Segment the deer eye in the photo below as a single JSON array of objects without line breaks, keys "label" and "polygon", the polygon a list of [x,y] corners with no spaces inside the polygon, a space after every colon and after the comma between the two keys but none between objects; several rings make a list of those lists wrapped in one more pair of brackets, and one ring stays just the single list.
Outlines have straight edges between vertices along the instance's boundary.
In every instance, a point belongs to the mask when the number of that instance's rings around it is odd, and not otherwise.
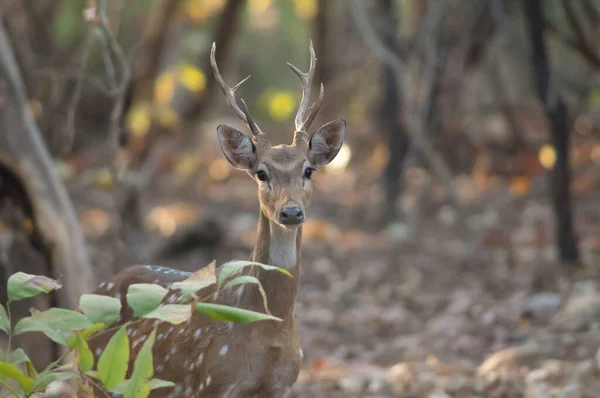
[{"label": "deer eye", "polygon": [[304,174],[304,175],[307,179],[311,179],[312,175],[315,170],[312,168],[306,168]]},{"label": "deer eye", "polygon": [[261,181],[266,181],[268,178],[266,172],[262,170],[258,170],[256,174],[258,179]]}]

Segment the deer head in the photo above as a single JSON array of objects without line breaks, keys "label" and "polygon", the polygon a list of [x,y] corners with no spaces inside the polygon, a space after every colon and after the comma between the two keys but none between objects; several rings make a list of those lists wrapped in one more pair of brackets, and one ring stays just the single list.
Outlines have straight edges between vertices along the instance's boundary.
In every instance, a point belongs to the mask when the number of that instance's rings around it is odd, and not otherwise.
[{"label": "deer head", "polygon": [[319,110],[325,92],[321,83],[319,97],[313,105],[309,106],[312,82],[315,71],[316,57],[311,40],[310,47],[310,66],[308,72],[304,73],[290,63],[288,65],[301,81],[303,94],[295,120],[295,130],[292,144],[272,146],[262,131],[254,121],[245,102],[241,99],[242,108],[237,104],[235,93],[250,76],[244,79],[233,87],[229,87],[223,80],[215,60],[215,44],[213,43],[211,54],[211,65],[216,79],[220,86],[229,106],[234,112],[248,127],[252,135],[247,135],[232,127],[223,124],[217,127],[218,138],[224,155],[235,168],[246,171],[258,183],[258,194],[262,213],[272,222],[286,229],[296,228],[305,220],[307,209],[311,199],[312,187],[311,178],[313,173],[333,160],[341,148],[345,134],[346,122],[340,119],[327,123],[311,134],[309,128]]}]

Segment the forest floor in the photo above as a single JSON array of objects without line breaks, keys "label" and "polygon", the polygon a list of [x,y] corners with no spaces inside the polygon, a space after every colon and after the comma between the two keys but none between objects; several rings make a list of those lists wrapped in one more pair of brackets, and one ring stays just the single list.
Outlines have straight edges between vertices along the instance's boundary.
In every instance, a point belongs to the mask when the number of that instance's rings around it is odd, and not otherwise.
[{"label": "forest floor", "polygon": [[[543,189],[519,196],[501,183],[478,195],[479,200],[463,206],[459,213],[448,205],[438,207],[419,197],[408,221],[377,229],[375,221],[382,203],[379,182],[352,165],[341,176],[319,171],[315,177],[316,190],[304,230],[302,275],[296,310],[302,337],[304,365],[291,397],[570,397],[600,397],[600,282],[596,276],[600,255],[600,186],[576,197],[575,216],[585,270],[574,273],[558,265],[553,240],[553,217]],[[217,258],[218,262],[248,257],[254,243],[258,205],[254,181],[225,162],[214,139],[199,145],[186,145],[162,162],[158,173],[141,198],[147,233],[129,243],[122,263],[151,262],[192,271]],[[76,176],[68,185],[84,227],[96,267],[109,273],[107,250],[112,243],[106,222],[108,211],[98,204],[110,203],[111,194],[100,187],[84,188]],[[224,241],[216,246],[180,249],[157,260],[156,254],[178,231],[195,228],[196,222],[213,219],[224,233]],[[440,189],[434,181],[423,197]],[[534,184],[546,185],[542,175]]]}]

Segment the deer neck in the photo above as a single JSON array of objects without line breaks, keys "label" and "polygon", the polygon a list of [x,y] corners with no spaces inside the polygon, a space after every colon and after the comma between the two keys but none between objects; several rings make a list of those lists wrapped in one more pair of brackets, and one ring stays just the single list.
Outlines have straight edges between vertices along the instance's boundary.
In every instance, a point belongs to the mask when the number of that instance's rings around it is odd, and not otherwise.
[{"label": "deer neck", "polygon": [[[261,282],[267,296],[269,309],[273,315],[287,321],[292,320],[300,273],[301,227],[286,229],[268,219],[261,209],[259,217],[257,242],[252,257],[253,261],[276,266],[287,270],[292,274],[293,279],[276,271],[266,271],[258,267],[253,267],[250,272]],[[262,297],[255,286],[245,286],[242,292],[241,302],[245,304],[244,307],[263,312],[264,308]]]}]

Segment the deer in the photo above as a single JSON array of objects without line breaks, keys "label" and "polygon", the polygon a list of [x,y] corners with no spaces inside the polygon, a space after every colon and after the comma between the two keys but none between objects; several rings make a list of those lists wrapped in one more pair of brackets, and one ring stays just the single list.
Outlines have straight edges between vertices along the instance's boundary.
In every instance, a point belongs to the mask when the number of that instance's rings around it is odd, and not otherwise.
[{"label": "deer", "polygon": [[[311,200],[313,174],[333,160],[343,146],[347,123],[342,119],[332,120],[309,134],[309,129],[319,110],[324,96],[324,88],[321,82],[318,99],[309,106],[316,61],[312,40],[309,45],[310,63],[308,73],[287,62],[300,81],[303,93],[295,119],[295,128],[292,144],[273,146],[252,117],[243,98],[237,103],[236,92],[249,76],[232,87],[228,86],[222,77],[215,59],[216,45],[212,45],[210,59],[212,71],[229,107],[248,128],[250,135],[222,123],[216,128],[219,143],[225,157],[234,168],[244,171],[257,182],[259,205],[257,238],[250,260],[286,269],[293,277],[255,267],[248,267],[239,272],[256,277],[264,288],[271,314],[282,321],[262,321],[243,325],[215,321],[200,313],[194,313],[189,322],[176,325],[147,319],[136,323],[127,331],[130,336],[130,368],[144,340],[155,326],[158,334],[153,347],[154,377],[175,383],[175,387],[152,390],[150,397],[284,397],[297,379],[303,359],[300,336],[294,311],[301,269],[302,226]],[[172,283],[188,279],[190,273],[160,266],[136,265],[122,271],[100,285],[93,293],[120,298],[122,305],[120,319],[116,324],[122,324],[135,318],[125,299],[128,287],[135,283],[154,283],[170,289]],[[255,285],[241,285],[221,292],[215,297],[215,302],[255,311],[263,311],[263,298]],[[88,342],[96,361],[112,335],[108,333]],[[174,300],[170,290],[163,301]]]}]

